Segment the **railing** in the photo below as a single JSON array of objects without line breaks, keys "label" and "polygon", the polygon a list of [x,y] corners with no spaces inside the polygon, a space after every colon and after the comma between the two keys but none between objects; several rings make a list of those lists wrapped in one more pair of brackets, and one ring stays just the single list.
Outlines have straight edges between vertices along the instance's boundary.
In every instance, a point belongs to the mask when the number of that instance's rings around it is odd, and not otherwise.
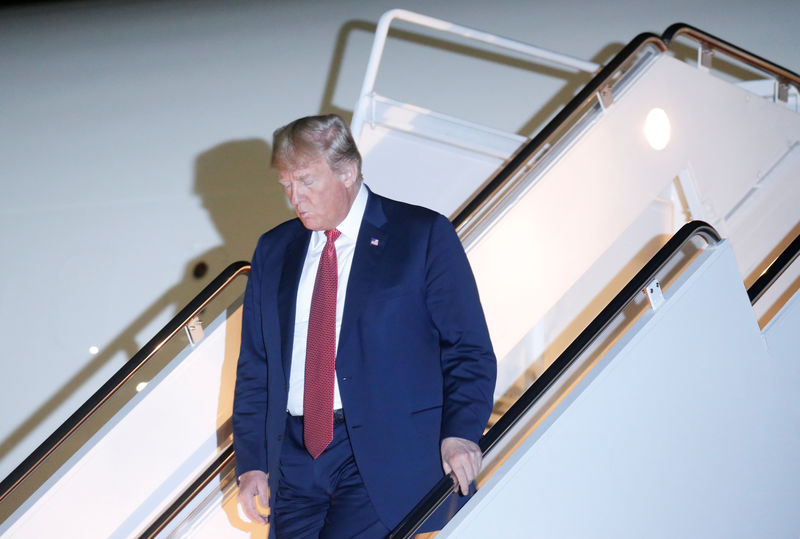
[{"label": "railing", "polygon": [[705,67],[710,67],[713,52],[717,51],[736,59],[773,77],[777,80],[779,86],[778,97],[781,101],[786,101],[788,97],[788,86],[792,85],[800,92],[800,76],[793,72],[717,37],[684,23],[675,23],[668,28],[661,37],[665,43],[670,43],[678,37],[686,37],[699,43],[699,63]]},{"label": "railing", "polygon": [[752,304],[755,304],[758,300],[768,289],[800,255],[800,235],[798,235],[770,264],[758,279],[752,284],[748,290],[748,296]]},{"label": "railing", "polygon": [[[554,383],[581,355],[601,334],[612,322],[642,291],[671,258],[696,236],[700,236],[710,244],[715,244],[720,241],[720,237],[714,228],[702,221],[693,221],[683,226],[629,282],[560,355],[551,365],[523,394],[480,440],[479,445],[484,456],[513,428]],[[411,536],[453,491],[453,480],[447,476],[442,478],[407,516],[390,534],[390,538],[406,538]]]},{"label": "railing", "polygon": [[594,72],[600,67],[595,63],[545,49],[432,17],[401,9],[393,9],[383,14],[379,20],[363,83],[351,124],[354,139],[358,141],[363,126],[370,110],[370,103],[373,96],[377,75],[391,24],[396,20],[401,20],[425,27],[459,36],[527,55],[539,59],[587,72]]},{"label": "railing", "polygon": [[142,539],[149,539],[155,537],[170,524],[179,513],[218,475],[224,470],[232,465],[234,461],[233,445],[229,444],[220,454],[215,461],[204,470],[173,502],[166,510],[162,512],[144,532],[138,536]]},{"label": "railing", "polygon": [[184,328],[188,326],[203,309],[240,275],[249,274],[250,266],[248,262],[240,261],[230,265],[206,287],[127,362],[59,427],[0,483],[0,503],[6,498],[60,447],[90,418],[163,347]]}]

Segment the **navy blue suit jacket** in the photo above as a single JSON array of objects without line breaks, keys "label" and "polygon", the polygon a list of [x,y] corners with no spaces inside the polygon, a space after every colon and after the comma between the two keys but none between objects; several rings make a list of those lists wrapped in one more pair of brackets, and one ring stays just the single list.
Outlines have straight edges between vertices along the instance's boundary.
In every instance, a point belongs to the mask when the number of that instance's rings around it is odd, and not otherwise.
[{"label": "navy blue suit jacket", "polygon": [[[370,192],[354,253],[339,338],[336,361],[336,371],[350,439],[358,468],[378,514],[389,529],[396,525],[442,475],[439,440],[452,435],[478,442],[488,420],[493,402],[496,364],[475,282],[464,251],[450,221],[431,210],[387,199]],[[311,234],[297,218],[282,224],[261,236],[255,252],[244,300],[241,350],[237,369],[233,421],[237,476],[254,469],[267,471],[273,505],[279,472],[279,458],[284,434],[297,288]]]}]

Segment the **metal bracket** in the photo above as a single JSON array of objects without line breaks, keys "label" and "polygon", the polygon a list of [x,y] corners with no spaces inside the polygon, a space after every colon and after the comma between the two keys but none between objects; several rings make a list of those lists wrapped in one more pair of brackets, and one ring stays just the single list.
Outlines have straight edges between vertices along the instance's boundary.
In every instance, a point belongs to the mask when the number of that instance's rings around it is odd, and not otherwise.
[{"label": "metal bracket", "polygon": [[712,62],[714,54],[714,50],[706,43],[702,43],[700,47],[698,57],[698,61],[700,66],[706,69],[710,69],[712,66]]},{"label": "metal bracket", "polygon": [[644,292],[648,298],[648,299],[653,310],[655,311],[664,304],[665,300],[660,286],[660,282],[656,279],[654,279],[645,287]]},{"label": "metal bracket", "polygon": [[193,346],[203,339],[204,335],[204,330],[201,322],[199,317],[195,316],[184,326],[188,339]]},{"label": "metal bracket", "polygon": [[610,107],[613,103],[614,99],[612,91],[610,86],[605,86],[599,90],[598,94],[598,98],[602,108],[605,110]]},{"label": "metal bracket", "polygon": [[778,80],[777,83],[777,100],[784,103],[788,103],[789,89],[789,83],[784,80]]}]

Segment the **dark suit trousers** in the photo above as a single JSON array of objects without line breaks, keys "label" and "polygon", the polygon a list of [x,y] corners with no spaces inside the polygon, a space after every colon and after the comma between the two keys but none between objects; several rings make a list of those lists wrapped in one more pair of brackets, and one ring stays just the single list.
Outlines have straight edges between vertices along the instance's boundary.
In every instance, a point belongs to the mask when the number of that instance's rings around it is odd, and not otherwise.
[{"label": "dark suit trousers", "polygon": [[344,421],[335,421],[333,440],[326,450],[315,460],[308,453],[303,442],[303,426],[302,417],[290,417],[286,421],[286,434],[281,453],[280,464],[281,474],[276,495],[275,506],[272,511],[272,524],[278,538],[296,538],[315,537],[336,539],[353,537],[364,538],[383,538],[391,531],[379,519],[370,500],[355,461]]}]

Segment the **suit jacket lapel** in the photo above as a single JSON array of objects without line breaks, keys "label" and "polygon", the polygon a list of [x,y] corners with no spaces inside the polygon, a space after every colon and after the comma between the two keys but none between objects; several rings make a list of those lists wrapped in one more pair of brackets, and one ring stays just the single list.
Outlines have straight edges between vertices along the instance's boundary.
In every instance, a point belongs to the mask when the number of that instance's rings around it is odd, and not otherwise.
[{"label": "suit jacket lapel", "polygon": [[[339,350],[344,350],[349,342],[349,337],[362,310],[363,305],[370,295],[378,275],[376,268],[383,254],[390,237],[384,227],[387,221],[384,213],[380,197],[370,191],[368,200],[356,243],[348,283],[339,339]],[[348,357],[349,353],[342,356]]]},{"label": "suit jacket lapel", "polygon": [[310,231],[305,230],[288,244],[286,249],[278,292],[278,310],[280,325],[282,359],[285,381],[288,388],[288,382],[291,363],[297,292],[300,278],[308,244],[311,236]]}]

